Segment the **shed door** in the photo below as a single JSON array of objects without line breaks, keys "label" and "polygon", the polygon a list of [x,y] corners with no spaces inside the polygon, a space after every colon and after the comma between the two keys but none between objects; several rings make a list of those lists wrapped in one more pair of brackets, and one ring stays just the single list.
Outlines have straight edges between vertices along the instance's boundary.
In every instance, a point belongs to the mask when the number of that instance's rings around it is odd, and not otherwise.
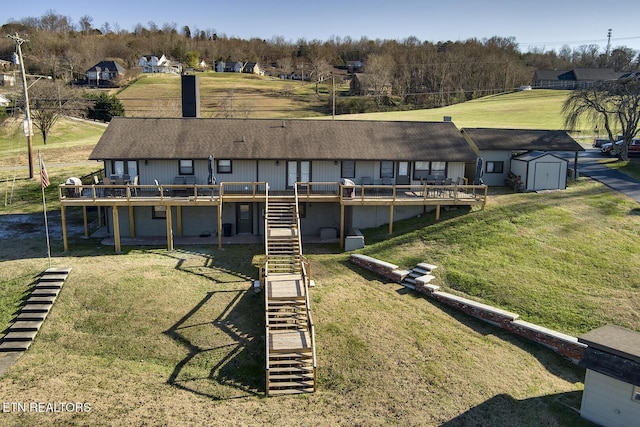
[{"label": "shed door", "polygon": [[560,181],[561,165],[560,163],[542,162],[535,162],[535,173],[534,177],[533,190],[539,190],[556,189],[560,188]]}]

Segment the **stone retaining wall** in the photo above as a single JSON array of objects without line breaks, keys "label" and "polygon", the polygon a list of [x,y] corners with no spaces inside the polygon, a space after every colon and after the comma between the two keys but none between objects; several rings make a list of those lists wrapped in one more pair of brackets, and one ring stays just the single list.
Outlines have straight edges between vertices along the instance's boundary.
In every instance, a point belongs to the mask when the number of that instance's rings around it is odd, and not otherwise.
[{"label": "stone retaining wall", "polygon": [[[580,359],[587,346],[578,342],[577,338],[518,319],[520,315],[439,290],[439,286],[423,283],[417,281],[416,291],[455,309],[499,327],[514,334],[521,336],[550,348],[557,353],[577,363]],[[401,283],[408,271],[398,269],[396,265],[367,256],[359,254],[352,254],[350,259],[353,263],[376,273],[397,283]]]}]

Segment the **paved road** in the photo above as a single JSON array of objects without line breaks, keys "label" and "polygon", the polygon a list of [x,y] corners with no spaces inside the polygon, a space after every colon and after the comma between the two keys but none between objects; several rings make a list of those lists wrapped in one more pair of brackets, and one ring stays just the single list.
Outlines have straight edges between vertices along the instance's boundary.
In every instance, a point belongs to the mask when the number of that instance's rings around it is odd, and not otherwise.
[{"label": "paved road", "polygon": [[[578,164],[578,170],[579,174],[587,176],[602,183],[607,186],[615,190],[623,193],[640,203],[640,181],[630,177],[597,162],[603,158],[598,149],[588,149],[584,152],[580,153]],[[573,154],[570,160],[572,165]]]}]

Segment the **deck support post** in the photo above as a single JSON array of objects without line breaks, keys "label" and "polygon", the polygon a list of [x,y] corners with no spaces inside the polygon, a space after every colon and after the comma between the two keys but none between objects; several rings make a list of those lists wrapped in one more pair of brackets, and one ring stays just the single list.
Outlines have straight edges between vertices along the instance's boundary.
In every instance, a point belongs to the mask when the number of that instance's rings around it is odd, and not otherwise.
[{"label": "deck support post", "polygon": [[389,215],[389,225],[388,234],[392,234],[393,232],[394,211],[394,207],[393,202],[390,206]]},{"label": "deck support post", "polygon": [[101,228],[102,226],[102,206],[97,206],[98,222],[98,228]]},{"label": "deck support post", "polygon": [[[221,199],[219,202],[218,209],[218,219],[217,217],[218,223],[217,227],[218,241],[218,248],[222,250],[222,236],[223,232],[222,227],[222,209],[223,207]],[[266,234],[266,229],[265,232]]]},{"label": "deck support post", "polygon": [[87,206],[85,205],[83,205],[83,215],[84,233],[84,237],[87,238],[89,237],[89,232],[87,214]]},{"label": "deck support post", "polygon": [[183,234],[182,223],[182,208],[181,206],[177,206],[176,208],[177,216],[177,233],[180,238]]},{"label": "deck support post", "polygon": [[61,218],[62,230],[63,244],[63,248],[64,252],[67,252],[68,250],[67,229],[66,226],[66,211],[65,207],[62,203],[60,207],[61,209]]},{"label": "deck support post", "polygon": [[167,250],[169,251],[173,251],[174,249],[173,241],[172,222],[172,210],[170,205],[166,205],[166,210],[167,244]]},{"label": "deck support post", "polygon": [[339,237],[340,243],[340,248],[344,248],[344,243],[345,245],[344,238],[345,208],[344,204],[341,203],[340,208],[340,233]]},{"label": "deck support post", "polygon": [[441,205],[439,204],[436,205],[436,209],[435,220],[438,221],[440,219]]},{"label": "deck support post", "polygon": [[119,218],[118,209],[115,204],[112,208],[113,223],[114,235],[114,246],[116,254],[121,252],[120,230],[119,223]]},{"label": "deck support post", "polygon": [[134,211],[134,207],[133,205],[129,205],[129,210],[128,208],[129,216],[129,221],[130,237],[135,237],[135,222]]}]

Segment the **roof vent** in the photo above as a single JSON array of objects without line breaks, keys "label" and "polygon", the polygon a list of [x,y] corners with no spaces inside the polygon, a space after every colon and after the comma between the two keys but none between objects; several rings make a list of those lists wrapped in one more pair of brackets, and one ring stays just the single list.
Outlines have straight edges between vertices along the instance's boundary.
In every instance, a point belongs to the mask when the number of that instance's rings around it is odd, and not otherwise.
[{"label": "roof vent", "polygon": [[242,142],[246,142],[245,137],[243,134],[242,138]]},{"label": "roof vent", "polygon": [[286,125],[285,120],[282,120],[282,126],[280,127],[285,128],[286,128]]},{"label": "roof vent", "polygon": [[450,122],[452,121],[452,117],[450,116],[444,116],[443,119],[444,122]]}]

